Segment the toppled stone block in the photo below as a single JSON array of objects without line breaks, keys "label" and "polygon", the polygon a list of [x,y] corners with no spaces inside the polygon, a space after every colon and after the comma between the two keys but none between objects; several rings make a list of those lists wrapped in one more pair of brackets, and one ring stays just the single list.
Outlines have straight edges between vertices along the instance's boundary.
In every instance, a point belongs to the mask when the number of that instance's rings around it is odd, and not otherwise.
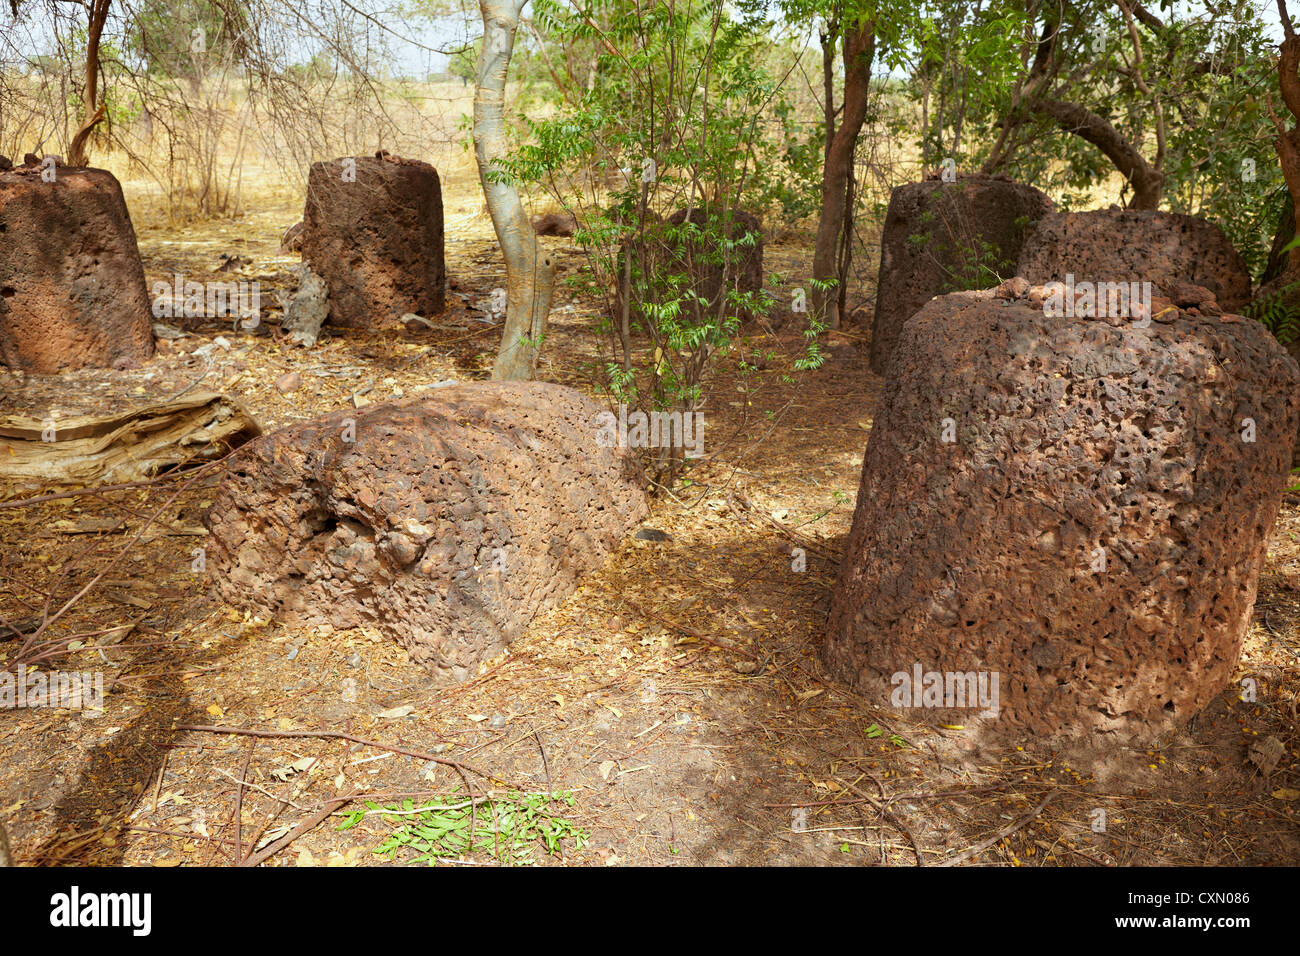
[{"label": "toppled stone block", "polygon": [[297,623],[376,627],[404,647],[439,679],[463,680],[522,633],[534,616],[572,593],[583,575],[598,568],[648,510],[638,463],[627,449],[604,447],[598,442],[600,407],[572,388],[542,383],[477,382],[449,386],[416,401],[341,411],[270,435],[237,454],[205,520],[210,532],[208,561],[219,594],[231,604]]},{"label": "toppled stone block", "polygon": [[576,218],[571,212],[565,211],[547,213],[532,219],[532,225],[536,234],[540,236],[572,237],[577,229],[578,225]]}]

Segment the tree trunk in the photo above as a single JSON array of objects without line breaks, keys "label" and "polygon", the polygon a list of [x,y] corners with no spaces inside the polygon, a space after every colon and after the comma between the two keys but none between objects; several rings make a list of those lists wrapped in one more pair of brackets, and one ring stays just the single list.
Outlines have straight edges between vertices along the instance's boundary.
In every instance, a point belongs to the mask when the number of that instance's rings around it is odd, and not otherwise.
[{"label": "tree trunk", "polygon": [[[858,136],[866,117],[869,85],[875,44],[874,23],[868,23],[845,29],[843,35],[843,55],[845,70],[843,115],[826,152],[824,168],[822,205],[813,258],[813,276],[820,284],[838,278],[838,255],[840,240],[848,213],[849,181]],[[813,288],[811,297],[814,309],[822,316],[827,328],[839,328],[841,293],[836,289]]]},{"label": "tree trunk", "polygon": [[549,256],[540,248],[515,186],[499,180],[502,172],[494,165],[507,154],[504,120],[506,77],[524,0],[479,0],[484,32],[477,68],[473,136],[482,189],[505,260],[507,278],[505,329],[492,376],[493,380],[530,380],[535,378],[538,355],[546,327],[554,285],[554,266]]},{"label": "tree trunk", "polygon": [[83,97],[84,117],[81,125],[71,142],[69,149],[68,164],[74,166],[86,166],[89,162],[86,144],[93,129],[105,116],[105,106],[100,101],[98,89],[99,67],[99,47],[111,0],[91,0],[87,7],[88,17],[88,34],[84,78]]},{"label": "tree trunk", "polygon": [[1295,202],[1288,188],[1283,195],[1284,202],[1277,218],[1274,237],[1263,273],[1258,278],[1258,285],[1262,286],[1279,277],[1286,272],[1289,266],[1290,252],[1284,253],[1282,251],[1296,235],[1296,227],[1294,207]]},{"label": "tree trunk", "polygon": [[[1278,134],[1274,141],[1284,179],[1292,200],[1293,235],[1300,235],[1300,125],[1287,129],[1275,118]],[[1279,85],[1283,100],[1288,110],[1296,119],[1300,121],[1300,36],[1295,35],[1288,17],[1284,24],[1287,34],[1282,44],[1278,61]],[[1285,272],[1300,268],[1300,248],[1290,250],[1287,254]]]}]

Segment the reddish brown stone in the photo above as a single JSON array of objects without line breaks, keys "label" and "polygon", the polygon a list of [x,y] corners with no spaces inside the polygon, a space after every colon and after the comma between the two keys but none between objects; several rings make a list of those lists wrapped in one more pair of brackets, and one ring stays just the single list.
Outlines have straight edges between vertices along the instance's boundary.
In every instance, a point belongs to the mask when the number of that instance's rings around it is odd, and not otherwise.
[{"label": "reddish brown stone", "polygon": [[[1028,303],[970,291],[934,299],[906,323],[869,440],[850,538],[833,598],[823,656],[830,669],[874,703],[890,708],[894,674],[914,671],[999,674],[999,717],[979,720],[971,710],[910,711],[969,726],[976,737],[1109,735],[1107,739],[1146,739],[1196,714],[1229,683],[1249,622],[1268,535],[1278,510],[1300,418],[1300,370],[1259,323],[1234,316],[1211,317],[1175,312],[1144,328],[1086,319],[1049,319]],[[1246,442],[1246,419],[1254,419],[1254,443]]]},{"label": "reddish brown stone", "polygon": [[[743,293],[757,292],[763,289],[763,246],[761,221],[755,216],[741,210],[729,210],[729,238],[736,242],[753,235],[753,244],[741,244],[730,250],[720,249],[716,234],[709,235],[709,214],[704,208],[689,209],[681,209],[664,220],[648,209],[644,221],[621,246],[617,258],[618,276],[621,280],[625,256],[631,255],[634,293],[631,314],[639,318],[645,315],[640,303],[648,294],[658,301],[668,297],[683,297],[682,308],[702,311],[701,318],[717,316],[725,277],[727,287]],[[669,275],[690,276],[692,281],[680,288],[669,288],[662,278]],[[694,239],[682,239],[681,228],[688,220],[689,211],[689,221],[701,233]],[[607,222],[622,225],[624,217],[618,208],[606,212]],[[749,309],[727,310],[742,321],[749,321],[754,317]],[[614,316],[622,315],[621,282],[615,293]],[[685,296],[688,291],[694,292],[698,299]]]},{"label": "reddish brown stone", "polygon": [[406,314],[435,315],[444,310],[446,277],[443,234],[443,215],[439,176],[432,165],[418,161],[385,156],[354,158],[355,167],[343,159],[311,165],[302,238],[302,256],[327,284],[331,309],[329,323],[346,327],[372,327]]},{"label": "reddish brown stone", "polygon": [[229,603],[302,624],[370,625],[393,638],[438,678],[462,679],[521,634],[535,614],[571,594],[582,576],[598,567],[648,509],[635,456],[597,443],[599,407],[572,388],[542,383],[478,382],[438,389],[432,397],[406,403],[342,411],[283,430],[240,450],[205,520],[210,530],[209,559],[218,591]]},{"label": "reddish brown stone", "polygon": [[1246,264],[1219,227],[1206,220],[1186,215],[1146,210],[1099,210],[1075,213],[1058,213],[1045,217],[1025,242],[1017,272],[1036,285],[1065,280],[1072,273],[1075,283],[1150,281],[1157,294],[1168,295],[1175,283],[1199,286],[1211,292],[1219,307],[1228,312],[1240,312],[1250,300],[1251,282]]},{"label": "reddish brown stone", "polygon": [[53,166],[54,182],[42,181],[43,165],[0,171],[0,362],[13,368],[45,374],[88,366],[105,367],[145,361],[154,353],[150,302],[135,236],[119,183],[112,174],[101,169]]},{"label": "reddish brown stone", "polygon": [[536,234],[541,236],[572,237],[577,229],[577,219],[571,212],[563,211],[549,213],[533,218],[532,225]]},{"label": "reddish brown stone", "polygon": [[[670,243],[671,251],[663,268],[688,270],[695,279],[690,288],[706,303],[710,313],[716,314],[725,279],[727,286],[743,293],[759,292],[763,287],[763,245],[761,220],[744,210],[728,210],[729,230],[725,233],[730,240],[738,242],[752,236],[753,244],[742,244],[729,251],[719,248],[719,243],[705,239]],[[700,207],[681,209],[667,218],[667,225],[679,228],[689,222],[707,235],[712,212]],[[749,310],[741,310],[741,319],[751,319]]]},{"label": "reddish brown stone", "polygon": [[881,238],[881,254],[876,303],[869,354],[871,370],[884,375],[903,324],[933,296],[971,288],[990,288],[1013,275],[1025,236],[1033,225],[1054,208],[1050,198],[1035,188],[1002,177],[970,175],[949,183],[933,178],[893,189]]}]

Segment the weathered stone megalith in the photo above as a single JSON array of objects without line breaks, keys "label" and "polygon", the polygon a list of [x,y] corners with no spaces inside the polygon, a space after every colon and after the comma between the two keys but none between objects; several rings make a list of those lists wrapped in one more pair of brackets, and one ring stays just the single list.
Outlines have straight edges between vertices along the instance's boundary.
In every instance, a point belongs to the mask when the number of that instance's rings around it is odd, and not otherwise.
[{"label": "weathered stone megalith", "polygon": [[973,288],[990,288],[1014,274],[1024,238],[1035,223],[1054,209],[1051,199],[1037,189],[999,176],[969,175],[948,183],[936,178],[903,185],[893,189],[881,238],[881,257],[869,357],[871,369],[884,375],[903,324],[933,296]]},{"label": "weathered stone megalith", "polygon": [[[644,229],[625,241],[619,251],[617,266],[621,278],[625,257],[631,255],[634,292],[631,313],[636,316],[645,315],[641,300],[648,294],[657,298],[683,296],[683,309],[699,310],[706,316],[717,316],[724,288],[744,294],[761,291],[763,287],[763,244],[761,219],[743,210],[728,209],[724,228],[711,228],[712,212],[704,207],[686,207],[663,219],[652,211],[647,211]],[[662,279],[667,275],[686,275],[690,280],[681,287],[669,289]],[[742,308],[724,311],[746,323],[754,318],[752,310]],[[614,311],[616,317],[622,313],[621,282],[616,291]],[[701,235],[684,238],[682,228],[688,221]],[[616,209],[606,213],[610,222],[622,222],[620,212]],[[720,233],[735,244],[730,250],[719,243]]]},{"label": "weathered stone megalith", "polygon": [[[1147,739],[1200,711],[1229,682],[1250,618],[1268,534],[1278,511],[1300,414],[1300,369],[1256,321],[1165,310],[1146,328],[1089,319],[1046,319],[1043,307],[971,291],[934,299],[906,323],[869,440],[850,538],[833,596],[823,657],[832,671],[882,707],[940,705],[911,714],[969,726],[977,738],[1096,736],[1104,740]],[[998,707],[971,709],[955,692],[992,687],[997,674]],[[922,696],[931,674],[940,675],[953,697]]]},{"label": "weathered stone megalith", "polygon": [[154,348],[150,302],[132,223],[117,179],[105,170],[58,165],[49,162],[0,171],[0,362],[13,368],[49,375],[64,369],[137,363],[151,358]]},{"label": "weathered stone megalith", "polygon": [[411,312],[425,317],[442,312],[445,306],[445,270],[442,202],[438,172],[427,162],[383,156],[349,158],[311,164],[302,238],[302,255],[315,273],[324,279],[329,291],[331,325],[359,328],[376,326]]},{"label": "weathered stone megalith", "polygon": [[1017,273],[1036,285],[1065,280],[1071,274],[1075,283],[1150,281],[1156,294],[1167,293],[1172,282],[1187,282],[1209,289],[1226,312],[1240,312],[1250,300],[1251,282],[1246,263],[1217,225],[1193,216],[1149,210],[1098,210],[1074,213],[1056,213],[1045,217],[1025,240]]},{"label": "weathered stone megalith", "polygon": [[523,632],[533,616],[572,593],[583,575],[597,568],[648,509],[635,454],[599,444],[600,407],[573,389],[553,384],[477,382],[438,389],[431,398],[337,412],[275,433],[240,449],[205,519],[210,532],[208,560],[219,593],[228,603],[301,624],[370,625],[393,638],[439,679],[461,680]]},{"label": "weathered stone megalith", "polygon": [[[727,212],[727,238],[739,244],[731,250],[719,248],[718,244],[704,240],[683,242],[673,250],[678,264],[688,265],[695,280],[693,287],[695,292],[715,310],[723,289],[724,275],[727,283],[741,293],[757,292],[763,288],[763,243],[761,222],[756,215],[733,208]],[[665,220],[672,227],[680,227],[689,222],[704,231],[715,213],[701,207],[679,209]]]}]

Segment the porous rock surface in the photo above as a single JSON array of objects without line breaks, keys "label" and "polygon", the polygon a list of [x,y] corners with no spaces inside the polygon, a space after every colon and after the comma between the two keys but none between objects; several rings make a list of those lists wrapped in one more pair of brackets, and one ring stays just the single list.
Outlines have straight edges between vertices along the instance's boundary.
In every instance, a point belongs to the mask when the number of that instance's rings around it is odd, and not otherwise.
[{"label": "porous rock surface", "polygon": [[439,679],[462,680],[523,632],[533,616],[572,593],[583,575],[597,568],[648,509],[635,457],[626,451],[598,445],[598,406],[572,388],[542,383],[477,382],[442,388],[432,398],[342,411],[279,431],[240,450],[205,519],[210,532],[208,561],[219,593],[230,604],[306,625],[328,623],[339,628],[370,625],[394,639]]},{"label": "porous rock surface", "polygon": [[1150,325],[1044,317],[1042,289],[1010,288],[953,294],[932,300],[906,324],[868,443],[852,529],[833,599],[822,656],[830,669],[873,702],[890,707],[898,673],[998,673],[1000,704],[996,718],[939,708],[928,713],[994,738],[1037,736],[1146,740],[1202,710],[1229,682],[1249,623],[1268,534],[1277,514],[1300,418],[1300,370],[1259,323],[1235,316],[1195,314],[1157,302]]},{"label": "porous rock surface", "polygon": [[[85,367],[131,367],[150,358],[154,351],[150,302],[135,235],[120,186],[113,174],[101,169],[63,166],[31,165],[0,171],[0,364],[45,375]],[[43,170],[53,174],[53,182],[42,180]]]},{"label": "porous rock surface", "polygon": [[881,238],[881,255],[876,303],[869,354],[872,371],[884,375],[903,324],[933,296],[976,286],[986,288],[998,284],[993,275],[1006,278],[1014,274],[1024,238],[1033,225],[1055,208],[1048,196],[1033,187],[996,176],[967,175],[948,183],[936,178],[903,185],[893,189]]},{"label": "porous rock surface", "polygon": [[435,315],[444,310],[446,278],[442,202],[439,177],[434,167],[423,161],[393,157],[382,151],[381,155],[314,163],[310,169],[301,243],[303,258],[329,287],[330,324],[345,327],[373,327],[406,314]]},{"label": "porous rock surface", "polygon": [[1075,283],[1150,281],[1156,294],[1168,294],[1171,284],[1180,281],[1207,288],[1226,312],[1240,312],[1251,299],[1251,280],[1246,264],[1219,227],[1207,220],[1187,215],[1150,210],[1105,210],[1053,214],[1045,217],[1025,240],[1017,272],[1035,285],[1066,280],[1067,273],[1073,275]]}]

